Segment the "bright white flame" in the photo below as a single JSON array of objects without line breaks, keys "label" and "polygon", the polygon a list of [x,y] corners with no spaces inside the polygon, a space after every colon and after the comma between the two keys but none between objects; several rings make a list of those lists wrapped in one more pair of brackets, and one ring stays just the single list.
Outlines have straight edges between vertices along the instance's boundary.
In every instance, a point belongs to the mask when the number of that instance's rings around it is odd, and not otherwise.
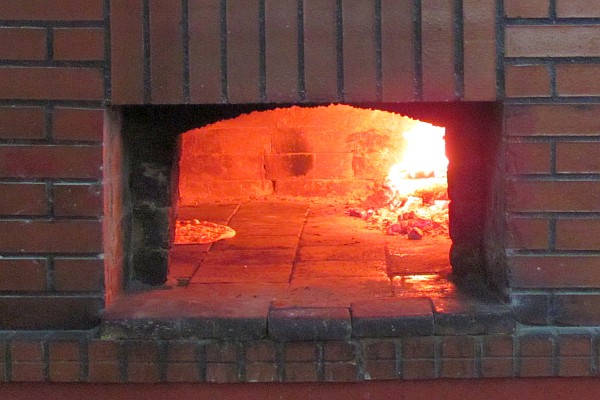
[{"label": "bright white flame", "polygon": [[[447,185],[446,180],[448,160],[445,154],[445,128],[437,127],[427,123],[421,122],[411,129],[403,133],[406,144],[401,160],[391,168],[386,181],[387,185],[399,194],[408,195],[419,189],[433,185],[440,184]],[[415,179],[417,178],[429,178],[427,179]]]}]

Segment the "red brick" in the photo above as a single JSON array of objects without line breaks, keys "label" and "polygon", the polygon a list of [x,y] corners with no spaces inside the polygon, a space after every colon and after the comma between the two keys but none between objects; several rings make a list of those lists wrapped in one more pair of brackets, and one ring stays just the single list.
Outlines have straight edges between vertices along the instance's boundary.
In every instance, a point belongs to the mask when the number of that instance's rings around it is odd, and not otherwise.
[{"label": "red brick", "polygon": [[570,105],[534,105],[508,106],[505,110],[505,130],[509,135],[518,136],[542,135],[546,136],[553,135],[559,135],[563,136],[574,135],[596,135],[600,134],[600,121],[597,117],[600,112],[600,106],[583,104],[574,104]]},{"label": "red brick", "polygon": [[102,141],[103,136],[104,118],[104,113],[102,109],[84,109],[57,107],[54,111],[53,131],[52,136],[54,139],[63,140]]},{"label": "red brick", "polygon": [[297,21],[298,15],[298,2],[294,0],[281,0],[274,2],[266,2],[265,20],[266,48],[266,80],[267,100],[273,102],[293,102],[298,100],[298,37]]},{"label": "red brick", "polygon": [[511,377],[514,375],[513,370],[513,358],[483,358],[481,362],[481,373],[484,378],[502,378]]},{"label": "red brick", "polygon": [[120,373],[120,365],[118,361],[114,361],[112,362],[90,362],[88,366],[88,378],[89,382],[110,383],[116,383],[121,382]]},{"label": "red brick", "polygon": [[562,377],[586,377],[592,375],[590,357],[575,357],[559,358],[559,371],[558,375]]},{"label": "red brick", "polygon": [[596,64],[559,64],[555,66],[556,72],[556,85],[558,96],[598,96],[600,93],[600,65]]},{"label": "red brick", "polygon": [[382,79],[382,95],[383,101],[414,101],[414,78],[415,65],[414,48],[414,25],[412,19],[412,3],[402,0],[381,0],[381,57]]},{"label": "red brick", "polygon": [[559,250],[597,250],[600,246],[600,220],[594,219],[558,219],[556,223],[556,248]]},{"label": "red brick", "polygon": [[55,275],[55,291],[76,291],[87,292],[100,291],[103,286],[103,269],[104,265],[102,260],[78,259],[61,259],[57,258],[54,263]]},{"label": "red brick", "polygon": [[79,361],[77,362],[70,361],[66,362],[52,362],[51,360],[49,368],[49,377],[50,381],[55,382],[76,382],[80,380],[81,372],[81,364]]},{"label": "red brick", "polygon": [[555,296],[555,302],[556,312],[555,323],[560,325],[575,326],[592,326],[600,324],[600,296],[595,294],[565,294]]},{"label": "red brick", "polygon": [[56,60],[72,60],[79,61],[104,60],[104,30],[100,28],[58,28],[53,31],[54,36],[53,41],[53,58]]},{"label": "red brick", "polygon": [[475,342],[474,337],[466,336],[448,336],[442,338],[441,351],[442,349],[442,357],[447,358],[470,358],[474,357],[475,353]]},{"label": "red brick", "polygon": [[111,91],[113,104],[141,104],[144,100],[144,75],[143,20],[142,2],[138,0],[110,0],[111,20]]},{"label": "red brick", "polygon": [[19,184],[7,183],[5,184],[0,184],[0,214],[5,215],[45,215],[48,213],[46,189],[46,184]]},{"label": "red brick", "polygon": [[158,351],[157,342],[144,340],[133,340],[126,342],[127,358],[128,363],[144,362],[149,363],[153,363],[157,361],[158,355]]},{"label": "red brick", "polygon": [[157,104],[172,104],[183,103],[183,41],[181,25],[181,2],[173,2],[169,0],[150,0],[150,33],[151,69],[152,103]]},{"label": "red brick", "polygon": [[547,66],[541,65],[507,65],[505,68],[505,92],[507,97],[550,97],[552,93],[551,94],[550,74]]},{"label": "red brick", "polygon": [[221,86],[221,75],[220,0],[189,0],[189,29],[190,39],[189,48],[190,70],[190,98],[193,103],[218,103],[222,101]]},{"label": "red brick", "polygon": [[327,342],[324,346],[324,361],[351,361],[355,359],[354,351],[354,347],[351,343],[341,342]]},{"label": "red brick", "polygon": [[45,116],[44,109],[40,107],[0,107],[0,139],[40,139],[44,137],[45,133]]},{"label": "red brick", "polygon": [[0,329],[18,330],[23,329],[69,329],[73,330],[84,329],[89,329],[97,325],[100,312],[103,302],[101,298],[81,297],[26,296],[20,297],[0,297]]},{"label": "red brick", "polygon": [[600,210],[600,182],[590,181],[591,182],[577,181],[529,181],[525,182],[509,181],[506,189],[507,208],[512,211],[544,211],[548,212],[555,211],[559,212],[564,211],[596,211]]},{"label": "red brick", "polygon": [[538,25],[534,26],[507,26],[505,30],[505,51],[507,57],[595,57],[600,56],[600,43],[596,39],[600,34],[600,26],[594,25],[579,26],[575,25]]},{"label": "red brick", "polygon": [[13,178],[101,178],[102,149],[98,147],[66,146],[0,146],[0,177]]},{"label": "red brick", "polygon": [[43,347],[41,342],[35,341],[27,341],[15,340],[10,344],[11,358],[13,362],[25,361],[29,362],[34,361],[43,361]]},{"label": "red brick", "polygon": [[545,18],[549,17],[549,0],[531,0],[525,2],[521,0],[505,0],[504,5],[505,15],[510,18]]},{"label": "red brick", "polygon": [[388,359],[394,360],[396,356],[395,343],[391,341],[379,341],[363,343],[363,352],[365,359],[372,359],[376,360],[383,359]]},{"label": "red brick", "polygon": [[44,379],[43,372],[43,348],[41,342],[31,341],[13,341],[10,346],[12,366],[11,377],[12,381],[40,381]]},{"label": "red brick", "polygon": [[70,342],[68,341],[53,341],[49,343],[49,358],[51,362],[70,361],[80,361],[80,346],[79,342],[75,341]]},{"label": "red brick", "polygon": [[0,291],[44,291],[46,288],[46,259],[12,259],[4,258],[0,260]]},{"label": "red brick", "polygon": [[167,370],[166,375],[167,382],[199,382],[200,380],[198,367],[196,364],[184,362],[168,362],[166,370]]},{"label": "red brick", "polygon": [[290,361],[316,361],[317,353],[316,347],[314,343],[294,342],[288,342],[285,346],[284,356],[286,363]]},{"label": "red brick", "polygon": [[[8,345],[7,341],[3,340],[0,340],[0,365],[4,366],[6,359],[6,350]],[[4,378],[3,376],[3,372],[4,371],[0,372],[0,380]]]},{"label": "red brick", "polygon": [[101,186],[93,184],[74,185],[68,184],[55,184],[53,193],[54,207],[54,216],[87,216],[92,217],[101,216],[103,212],[103,202]]},{"label": "red brick", "polygon": [[600,257],[594,256],[514,256],[509,259],[513,287],[530,288],[596,288],[600,287]]},{"label": "red brick", "polygon": [[99,21],[103,19],[103,0],[88,0],[84,2],[77,0],[29,0],[25,1],[9,1],[0,3],[0,20],[63,20],[67,21],[78,20],[95,20]]},{"label": "red brick", "polygon": [[0,59],[7,60],[44,60],[46,57],[46,29],[40,28],[0,28]]},{"label": "red brick", "polygon": [[422,3],[422,58],[423,80],[423,97],[425,101],[445,101],[452,100],[455,95],[454,50],[454,37],[453,2],[441,0],[434,0]]},{"label": "red brick", "polygon": [[592,355],[592,341],[590,335],[580,334],[564,334],[558,336],[559,342],[559,356],[563,357],[566,356],[581,356],[583,357]]},{"label": "red brick", "polygon": [[596,173],[600,172],[600,159],[598,155],[600,151],[600,142],[558,142],[556,146],[556,170],[560,173]]},{"label": "red brick", "polygon": [[316,363],[306,362],[286,362],[285,367],[285,375],[284,382],[314,382],[318,380],[317,366]]},{"label": "red brick", "polygon": [[507,173],[512,174],[549,174],[551,171],[551,143],[517,143],[513,142],[506,144],[506,165]]},{"label": "red brick", "polygon": [[432,337],[414,337],[412,338],[407,338],[402,341],[402,349],[403,357],[408,359],[413,358],[434,358],[434,341]]},{"label": "red brick", "polygon": [[279,379],[279,375],[275,363],[259,362],[252,362],[246,364],[246,373],[245,380],[248,382],[277,382]]},{"label": "red brick", "polygon": [[129,362],[127,366],[127,374],[128,382],[147,383],[155,383],[160,381],[159,369],[159,365],[157,363],[149,362]]},{"label": "red brick", "polygon": [[13,362],[11,368],[11,381],[16,382],[40,382],[45,380],[43,362]]},{"label": "red brick", "polygon": [[556,9],[557,17],[562,18],[596,18],[600,17],[600,6],[597,0],[557,0],[556,5]]},{"label": "red brick", "polygon": [[519,348],[521,357],[551,357],[553,352],[553,338],[549,335],[525,335],[519,338]]},{"label": "red brick", "polygon": [[506,335],[497,335],[495,336],[489,335],[483,337],[482,354],[485,357],[491,358],[496,357],[511,357],[513,354],[513,337]]},{"label": "red brick", "polygon": [[191,341],[170,341],[168,346],[167,361],[172,362],[195,362],[197,359],[197,342]]},{"label": "red brick", "polygon": [[396,371],[396,360],[382,360],[374,359],[372,360],[365,360],[365,380],[387,380],[398,379],[398,375]]},{"label": "red brick", "polygon": [[239,375],[238,370],[236,364],[217,364],[209,363],[207,366],[207,382],[214,383],[235,383],[239,381]]},{"label": "red brick", "polygon": [[239,349],[235,343],[227,343],[213,343],[206,345],[206,357],[208,362],[229,362],[233,363],[237,362]]},{"label": "red brick", "polygon": [[108,362],[117,360],[119,355],[119,351],[121,343],[117,341],[101,340],[91,340],[88,345],[88,358],[90,362]]},{"label": "red brick", "polygon": [[[190,156],[197,156],[202,154],[211,155],[219,154],[224,155],[239,155],[254,156],[261,153],[271,152],[271,135],[277,133],[266,127],[243,127],[219,129],[215,127],[193,130],[185,133],[182,138],[182,144],[185,153],[189,153]],[[260,114],[256,114],[258,120],[264,115]]]},{"label": "red brick", "polygon": [[198,180],[221,180],[225,181],[240,180],[264,180],[264,163],[262,155],[210,155],[212,156],[196,157],[192,162],[191,160],[186,163],[180,163],[182,173],[186,173],[191,170],[195,174],[193,179]]},{"label": "red brick", "polygon": [[553,364],[551,358],[522,358],[520,362],[520,370],[519,377],[544,377],[553,376]]},{"label": "red brick", "polygon": [[249,342],[245,349],[245,359],[248,361],[276,361],[276,348],[275,343],[271,342]]},{"label": "red brick", "polygon": [[38,252],[63,253],[67,252],[81,253],[90,252],[94,253],[102,251],[102,224],[98,221],[37,221],[0,221],[0,251],[11,252]]},{"label": "red brick", "polygon": [[102,70],[98,68],[43,67],[0,67],[0,85],[3,89],[0,95],[2,99],[28,99],[47,100],[51,99],[62,100],[102,100],[104,95]]},{"label": "red brick", "polygon": [[306,96],[308,101],[329,101],[337,99],[337,71],[335,19],[336,5],[336,0],[306,1],[304,7],[304,53]]},{"label": "red brick", "polygon": [[352,362],[343,362],[339,363],[324,363],[324,380],[328,382],[353,382],[357,381],[357,367],[356,363]]},{"label": "red brick", "polygon": [[507,234],[507,245],[509,248],[522,249],[548,249],[549,226],[549,222],[547,219],[539,218],[520,218],[514,217],[508,219]]},{"label": "red brick", "polygon": [[441,359],[441,372],[440,376],[443,378],[471,378],[475,377],[474,360],[472,359]]},{"label": "red brick", "polygon": [[[336,152],[343,153],[350,153],[358,150],[354,148],[358,145],[352,142],[361,141],[369,142],[370,137],[365,137],[369,133],[360,133],[360,140],[355,135],[339,132],[338,128],[334,128],[333,116],[324,116],[329,122],[333,122],[332,127],[317,128],[313,127],[309,128],[303,128],[300,132],[298,128],[278,128],[271,133],[272,153],[279,153],[283,154],[296,153],[331,153],[334,148]],[[299,125],[306,125],[311,123],[311,121],[299,121]],[[344,124],[342,119],[343,114],[339,114],[339,124]],[[380,137],[373,137],[373,141],[379,140],[380,141],[386,140]],[[365,153],[369,150],[365,142]],[[318,110],[314,115],[318,115]]]},{"label": "red brick", "polygon": [[315,155],[314,176],[318,179],[344,179],[353,178],[354,174],[353,169],[353,155],[349,153],[320,153]]},{"label": "red brick", "polygon": [[346,101],[377,101],[376,85],[376,81],[375,44],[375,8],[372,3],[359,0],[345,0],[342,5],[343,35],[344,92]]},{"label": "red brick", "polygon": [[260,102],[259,86],[259,40],[258,13],[259,5],[258,0],[239,0],[227,2],[227,90],[229,102],[236,103]]},{"label": "red brick", "polygon": [[495,12],[496,0],[463,0],[464,39],[463,43],[464,55],[464,100],[469,101],[492,101],[496,99],[496,35],[495,31],[496,11]]},{"label": "red brick", "polygon": [[180,196],[179,205],[189,205],[194,206],[200,202],[213,201],[217,199],[234,198],[232,199],[248,198],[252,193],[260,196],[264,196],[273,194],[273,189],[271,181],[264,181],[257,180],[253,181],[236,181],[234,185],[224,185],[223,181],[184,182],[180,181]]},{"label": "red brick", "polygon": [[435,362],[431,359],[404,359],[402,366],[402,375],[404,379],[431,379],[435,377]]},{"label": "red brick", "polygon": [[315,154],[267,154],[265,158],[265,168],[266,178],[271,180],[284,178],[297,177],[312,178],[316,175],[314,171],[315,165]]}]

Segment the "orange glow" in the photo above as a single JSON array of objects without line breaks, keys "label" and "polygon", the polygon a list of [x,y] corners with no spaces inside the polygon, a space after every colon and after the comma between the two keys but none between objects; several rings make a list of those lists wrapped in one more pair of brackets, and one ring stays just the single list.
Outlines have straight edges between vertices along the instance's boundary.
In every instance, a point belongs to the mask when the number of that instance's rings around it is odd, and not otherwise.
[{"label": "orange glow", "polygon": [[[416,125],[402,133],[405,144],[400,160],[392,166],[384,183],[384,187],[388,188],[390,201],[388,205],[388,211],[384,211],[383,215],[391,211],[398,221],[388,220],[386,231],[389,234],[407,234],[410,240],[419,240],[425,235],[431,235],[448,234],[448,219],[447,174],[448,160],[445,154],[445,128],[418,121]],[[378,210],[378,214],[382,215],[382,210]]]},{"label": "orange glow", "polygon": [[392,166],[386,180],[386,185],[392,189],[398,196],[409,196],[420,190],[432,188],[438,185],[447,186],[447,174],[448,160],[445,154],[445,128],[437,127],[427,123],[420,122],[411,129],[402,133],[406,142],[406,146],[399,162]]}]

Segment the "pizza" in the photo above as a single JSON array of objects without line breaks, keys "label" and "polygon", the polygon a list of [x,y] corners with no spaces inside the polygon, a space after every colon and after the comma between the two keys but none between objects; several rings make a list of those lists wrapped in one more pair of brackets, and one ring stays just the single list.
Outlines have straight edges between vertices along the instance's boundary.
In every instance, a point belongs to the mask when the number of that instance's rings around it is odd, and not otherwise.
[{"label": "pizza", "polygon": [[205,221],[201,221],[197,219],[190,220],[177,220],[175,226],[175,237],[174,244],[202,244],[215,242],[222,239],[226,239],[234,237],[236,233],[233,229],[227,226]]}]

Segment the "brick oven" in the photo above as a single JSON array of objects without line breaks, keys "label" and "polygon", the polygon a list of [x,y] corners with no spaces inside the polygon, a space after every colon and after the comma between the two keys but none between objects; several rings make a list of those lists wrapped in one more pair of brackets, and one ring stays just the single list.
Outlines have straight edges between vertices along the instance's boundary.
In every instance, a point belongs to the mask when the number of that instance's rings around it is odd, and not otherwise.
[{"label": "brick oven", "polygon": [[[600,149],[599,8],[598,1],[560,0],[179,0],[22,0],[0,4],[0,381],[107,382],[342,382],[405,379],[597,375],[600,314],[600,239],[600,166],[596,155]],[[386,162],[392,134],[332,114],[316,125],[313,110],[396,118],[402,115],[446,128],[451,233],[443,248],[426,240],[407,245],[408,239],[366,228],[357,202],[376,192],[383,177],[373,166]],[[236,238],[211,245],[172,245],[176,219],[208,219],[238,229]],[[285,125],[295,114],[305,112],[304,123]]]}]

